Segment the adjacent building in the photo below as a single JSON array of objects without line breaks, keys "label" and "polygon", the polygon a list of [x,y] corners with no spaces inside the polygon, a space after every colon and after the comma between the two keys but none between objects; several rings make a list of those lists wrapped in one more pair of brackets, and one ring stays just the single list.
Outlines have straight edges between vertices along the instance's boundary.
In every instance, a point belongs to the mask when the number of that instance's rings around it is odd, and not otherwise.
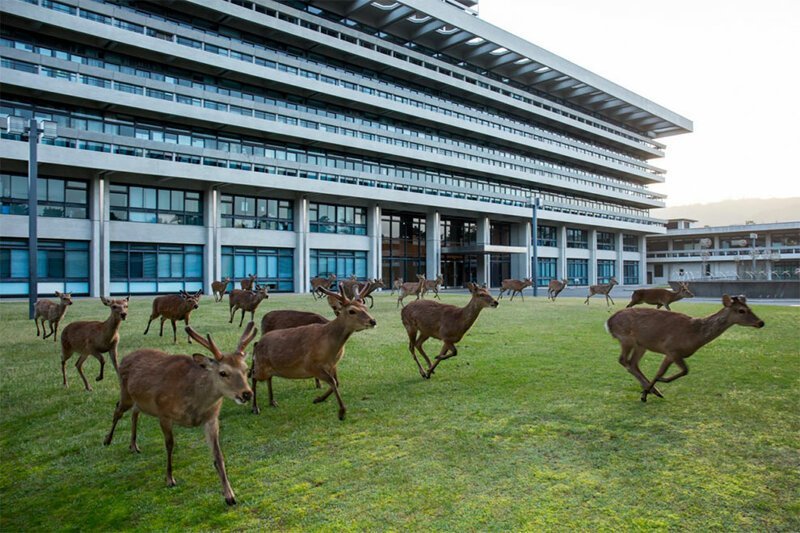
[{"label": "adjacent building", "polygon": [[[541,282],[568,276],[575,285],[603,282],[614,275],[625,285],[644,282],[647,235],[664,231],[662,222],[650,217],[649,209],[664,206],[663,197],[647,186],[664,181],[664,171],[653,163],[666,154],[658,138],[692,131],[690,120],[478,18],[471,1],[411,0],[176,0],[168,2],[129,0],[6,0],[0,4],[0,122],[11,116],[56,122],[57,138],[40,140],[39,153],[39,293],[64,290],[79,294],[141,294],[206,289],[215,278],[253,275],[276,291],[306,291],[311,276],[326,275],[415,279],[415,274],[443,275],[445,286],[460,286],[470,280],[497,286],[504,277],[530,277],[535,267]],[[4,129],[0,141],[0,295],[27,295],[27,142],[22,135]],[[536,244],[531,219],[533,202],[539,202]],[[533,245],[538,246],[538,264],[532,265]]]}]

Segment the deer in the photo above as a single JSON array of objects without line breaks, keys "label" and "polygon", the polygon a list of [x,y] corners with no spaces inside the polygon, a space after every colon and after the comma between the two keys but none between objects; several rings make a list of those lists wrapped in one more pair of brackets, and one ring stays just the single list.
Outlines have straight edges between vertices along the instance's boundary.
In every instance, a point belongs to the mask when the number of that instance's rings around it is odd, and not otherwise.
[{"label": "deer", "polygon": [[[194,310],[199,308],[202,290],[199,290],[195,293],[191,295],[182,289],[178,294],[159,296],[153,299],[151,315],[145,330],[143,334],[146,335],[153,320],[160,317],[160,329],[159,336],[163,336],[163,328],[166,320],[170,320],[173,331],[173,341],[177,344],[177,336],[176,321],[183,320],[186,326],[189,326],[190,316]],[[188,336],[188,343],[191,343],[191,336]]]},{"label": "deer", "polygon": [[[657,382],[669,383],[688,374],[689,370],[685,360],[707,344],[718,337],[733,325],[740,325],[761,328],[766,324],[755,315],[746,302],[746,297],[742,295],[731,297],[725,293],[722,298],[722,310],[703,318],[693,318],[677,312],[667,313],[651,308],[627,308],[619,311],[608,319],[605,326],[607,331],[620,342],[621,350],[618,362],[639,381],[642,387],[641,401],[646,403],[649,393],[663,398],[662,394],[656,387]],[[648,380],[639,368],[639,362],[647,350],[665,355],[661,365],[652,380]],[[663,376],[674,362],[681,370],[668,378]]]},{"label": "deer", "polygon": [[[41,335],[43,340],[47,339],[49,336],[53,336],[53,341],[56,342],[59,323],[64,317],[68,307],[72,305],[71,293],[63,293],[59,291],[55,291],[55,296],[59,298],[58,304],[48,300],[39,300],[35,303],[34,310],[34,319],[37,330],[37,337],[40,336],[39,325],[39,321],[41,321]],[[50,332],[46,334],[45,321],[49,323]]]},{"label": "deer", "polygon": [[423,289],[421,293],[421,297],[424,298],[427,293],[432,291],[435,298],[441,300],[439,296],[439,289],[443,282],[443,277],[440,272],[435,280],[426,280]]},{"label": "deer", "polygon": [[115,407],[111,429],[104,439],[105,447],[111,444],[116,426],[125,412],[132,409],[130,451],[140,453],[137,441],[137,425],[140,411],[158,418],[164,437],[167,456],[166,483],[169,488],[177,484],[173,476],[172,459],[174,445],[173,424],[192,428],[203,424],[207,442],[211,450],[225,500],[228,505],[236,505],[235,495],[227,477],[224,459],[219,442],[219,414],[224,396],[245,405],[252,396],[246,377],[245,349],[258,332],[250,321],[241,337],[234,352],[223,354],[208,334],[205,339],[188,325],[185,329],[187,334],[212,354],[213,359],[198,353],[191,355],[175,355],[152,349],[143,349],[132,352],[123,359],[119,369],[120,385],[120,398]]},{"label": "deer", "polygon": [[[423,379],[429,379],[440,362],[457,355],[456,343],[460,341],[477,319],[481,311],[486,307],[496,308],[500,304],[491,295],[487,289],[470,282],[467,286],[471,294],[471,299],[465,307],[459,307],[430,300],[420,300],[412,302],[401,310],[401,319],[409,338],[409,349]],[[431,337],[441,340],[443,345],[433,364],[423,348],[424,342]],[[422,355],[428,366],[427,371],[421,366],[414,349]]]},{"label": "deer", "polygon": [[516,293],[519,293],[524,301],[524,289],[530,286],[532,286],[533,282],[531,278],[525,278],[524,280],[508,279],[501,281],[501,289],[497,299],[502,299],[504,293],[507,291],[511,291],[511,296],[510,300],[512,301]]},{"label": "deer", "polygon": [[352,274],[348,279],[340,281],[339,285],[343,288],[343,292],[346,297],[350,299],[356,297],[359,293],[361,289],[362,284],[358,280],[356,275]]},{"label": "deer", "polygon": [[400,290],[400,288],[403,284],[404,283],[403,278],[399,277],[396,277],[392,283],[390,295],[394,295],[395,292]]},{"label": "deer", "polygon": [[397,305],[396,307],[401,305],[405,307],[403,302],[404,298],[412,294],[416,294],[416,300],[419,300],[422,291],[425,285],[426,280],[424,275],[417,274],[418,282],[408,282],[404,283],[399,287],[398,294]]},{"label": "deer", "polygon": [[317,323],[269,332],[263,335],[254,348],[252,365],[250,374],[253,393],[252,410],[253,414],[259,414],[260,410],[257,401],[257,382],[267,381],[270,406],[277,407],[272,388],[272,378],[276,376],[291,379],[315,378],[328,384],[330,389],[314,399],[313,403],[320,403],[326,400],[331,394],[335,394],[339,405],[338,416],[339,420],[345,420],[346,408],[340,393],[337,366],[345,352],[345,344],[353,333],[374,327],[378,324],[361,301],[347,299],[342,292],[335,293],[326,289],[321,289],[326,295],[335,295],[340,300],[341,308],[336,318],[326,323]]},{"label": "deer", "polygon": [[229,294],[229,300],[230,318],[229,323],[232,323],[236,311],[242,310],[239,327],[242,327],[245,312],[251,312],[251,320],[254,320],[254,315],[255,311],[260,304],[262,300],[269,298],[268,290],[268,286],[261,286],[255,291],[233,289]]},{"label": "deer", "polygon": [[219,281],[215,281],[211,283],[211,287],[214,298],[216,303],[217,303],[222,301],[231,280],[231,277],[226,277]]},{"label": "deer", "polygon": [[90,355],[95,357],[100,363],[100,372],[95,381],[103,380],[105,362],[102,354],[108,352],[114,368],[118,374],[117,353],[119,338],[119,329],[122,321],[126,320],[129,300],[130,296],[123,299],[112,299],[101,297],[101,302],[110,309],[110,317],[105,321],[79,321],[68,324],[61,333],[61,368],[64,388],[68,386],[65,367],[68,360],[76,351],[80,355],[76,363],[76,367],[87,392],[93,391],[83,372],[82,367],[85,361]]},{"label": "deer", "polygon": [[[310,324],[327,324],[330,320],[320,315],[312,312],[292,310],[276,310],[268,312],[262,319],[261,326],[262,335],[275,330],[292,328]],[[315,378],[315,385],[318,390],[321,386],[319,379]],[[339,308],[338,305],[334,310],[334,314],[338,314]]]},{"label": "deer", "polygon": [[331,274],[326,278],[318,276],[311,279],[310,282],[312,295],[315,300],[324,296],[319,292],[319,288],[331,289],[332,284],[336,281],[337,277],[336,274]]},{"label": "deer", "polygon": [[554,279],[549,281],[548,288],[548,300],[554,302],[557,296],[566,288],[568,284],[568,279],[564,277],[561,281]]},{"label": "deer", "polygon": [[257,284],[256,280],[257,276],[253,274],[248,274],[248,277],[241,280],[240,281],[241,290],[249,291],[257,289]]},{"label": "deer", "polygon": [[614,305],[614,302],[609,293],[613,287],[619,283],[615,277],[611,277],[608,284],[603,284],[593,285],[589,286],[589,292],[584,303],[588,306],[589,298],[596,294],[603,294],[606,299],[607,307],[609,304],[609,300],[611,301],[611,305]]},{"label": "deer", "polygon": [[641,303],[645,303],[656,306],[659,310],[662,306],[671,311],[669,304],[684,298],[691,298],[695,295],[690,291],[686,282],[679,282],[677,291],[658,288],[646,289],[638,289],[633,292],[630,303],[625,307],[629,308]]}]

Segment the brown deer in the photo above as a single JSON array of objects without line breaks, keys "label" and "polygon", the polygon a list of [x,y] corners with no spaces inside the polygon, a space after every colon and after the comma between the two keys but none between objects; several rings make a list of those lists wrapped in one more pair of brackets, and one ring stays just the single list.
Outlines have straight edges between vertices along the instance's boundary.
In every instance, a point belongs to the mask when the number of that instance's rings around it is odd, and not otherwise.
[{"label": "brown deer", "polygon": [[244,350],[258,332],[250,321],[233,353],[222,354],[209,335],[204,338],[187,325],[186,332],[214,356],[212,359],[196,353],[191,356],[168,354],[159,350],[143,349],[135,351],[125,357],[120,366],[120,398],[114,411],[112,426],[104,441],[106,446],[111,444],[116,425],[126,411],[133,409],[132,414],[130,450],[139,454],[137,439],[138,414],[142,412],[158,418],[164,436],[167,455],[166,482],[169,487],[177,485],[171,469],[174,443],[173,424],[188,427],[204,426],[206,439],[214,457],[214,465],[221,481],[225,501],[229,505],[235,505],[235,496],[227,477],[224,460],[219,441],[219,414],[223,397],[231,398],[239,404],[246,404],[253,395],[247,382]]},{"label": "brown deer", "polygon": [[[261,326],[262,336],[267,333],[275,330],[292,328],[310,324],[327,324],[330,320],[320,315],[312,312],[292,310],[276,310],[267,313],[262,319]],[[322,388],[319,379],[315,378],[315,384],[316,388]],[[334,310],[334,314],[338,314],[340,306],[337,306]]]},{"label": "brown deer", "polygon": [[684,298],[691,298],[695,295],[688,289],[688,283],[680,282],[676,291],[658,288],[646,289],[638,289],[633,292],[630,303],[625,307],[629,308],[642,303],[646,303],[652,305],[656,305],[659,310],[663,305],[667,310],[671,310],[669,305]]},{"label": "brown deer", "polygon": [[341,292],[337,293],[322,289],[328,295],[336,294],[341,303],[341,310],[335,319],[324,324],[318,323],[274,331],[264,334],[254,347],[253,364],[250,375],[252,380],[253,400],[252,411],[257,415],[260,411],[257,402],[257,381],[267,381],[270,405],[276,407],[272,389],[272,378],[276,376],[291,379],[316,378],[327,383],[330,387],[328,391],[314,399],[314,403],[324,402],[331,394],[335,394],[339,404],[338,416],[341,421],[345,418],[346,408],[340,395],[337,368],[338,363],[344,355],[346,343],[352,333],[377,326],[375,320],[360,301],[347,299]]},{"label": "brown deer", "polygon": [[435,298],[441,300],[439,296],[439,289],[443,282],[443,277],[440,272],[435,280],[426,280],[422,291],[420,295],[423,299],[428,292],[433,292]]},{"label": "brown deer", "polygon": [[254,315],[255,311],[262,301],[269,298],[267,286],[261,286],[255,291],[233,289],[230,293],[229,298],[230,319],[228,323],[232,323],[236,311],[242,310],[239,327],[241,327],[244,319],[245,312],[251,312],[251,320],[254,320]]},{"label": "brown deer", "polygon": [[[409,349],[417,365],[421,376],[425,379],[429,379],[439,362],[457,355],[456,343],[460,341],[476,320],[483,308],[490,307],[495,308],[499,305],[486,288],[480,287],[473,283],[468,283],[467,286],[471,294],[471,298],[467,305],[463,308],[430,300],[420,300],[412,302],[401,310],[401,318],[409,338]],[[431,337],[442,341],[443,345],[439,354],[432,363],[423,349],[424,342]],[[415,348],[423,356],[428,366],[427,372],[421,365],[415,352]]]},{"label": "brown deer", "polygon": [[397,279],[396,277],[392,283],[390,295],[394,295],[395,292],[400,290],[400,289],[403,284],[404,283],[403,278],[398,277]]},{"label": "brown deer", "polygon": [[[55,290],[55,296],[59,298],[59,302],[55,303],[48,300],[39,300],[35,303],[34,310],[34,319],[37,329],[37,338],[40,334],[39,329],[39,321],[41,321],[41,333],[43,341],[52,335],[55,343],[57,337],[58,325],[65,315],[68,306],[72,305],[71,293],[62,293]],[[46,334],[45,321],[49,322],[50,332]]]},{"label": "brown deer", "polygon": [[550,280],[548,287],[548,300],[549,300],[554,302],[557,296],[566,288],[568,284],[568,278],[564,278],[560,281],[556,279]]},{"label": "brown deer", "polygon": [[354,274],[347,279],[339,282],[339,286],[343,288],[343,293],[348,299],[352,299],[356,297],[360,292],[362,285],[358,280],[356,275]]},{"label": "brown deer", "polygon": [[603,284],[593,285],[589,286],[589,292],[584,303],[588,306],[589,298],[596,294],[603,294],[606,299],[607,307],[609,304],[609,300],[611,301],[611,305],[614,305],[614,301],[610,296],[610,292],[614,286],[618,284],[616,277],[611,277],[608,284]]},{"label": "brown deer", "polygon": [[[655,386],[657,382],[668,383],[688,374],[688,367],[684,360],[735,324],[760,328],[764,326],[764,322],[757,317],[748,306],[744,296],[732,297],[723,294],[722,300],[723,308],[715,314],[702,318],[693,318],[680,313],[666,313],[650,308],[634,308],[621,310],[610,317],[606,323],[606,330],[620,343],[621,349],[619,363],[638,380],[642,387],[641,401],[646,402],[648,394],[652,393],[659,397],[664,397]],[[665,356],[653,380],[648,380],[639,368],[639,362],[647,350],[662,354]],[[669,367],[674,362],[681,370],[670,377],[663,377]]]},{"label": "brown deer", "polygon": [[399,287],[398,294],[397,305],[396,307],[401,305],[405,307],[403,302],[404,298],[412,294],[416,294],[416,300],[419,300],[421,293],[424,288],[426,280],[424,275],[417,274],[418,282],[408,282],[404,283]]},{"label": "brown deer", "polygon": [[315,277],[310,280],[311,290],[312,294],[315,299],[322,298],[323,294],[318,290],[321,288],[330,289],[332,285],[335,281],[337,277],[336,274],[331,274],[326,278],[324,278],[319,276]]},{"label": "brown deer", "polygon": [[68,386],[65,368],[67,360],[77,351],[80,356],[76,363],[77,370],[84,383],[86,391],[92,391],[82,369],[83,364],[90,355],[95,357],[100,362],[100,372],[95,381],[103,380],[105,362],[102,354],[108,352],[115,371],[118,371],[117,356],[121,321],[126,320],[129,300],[129,296],[123,299],[108,299],[104,297],[100,298],[101,302],[110,309],[110,317],[105,321],[79,321],[68,324],[62,332],[61,339],[61,367],[64,387]]},{"label": "brown deer", "polygon": [[[163,328],[166,320],[170,320],[173,331],[173,341],[177,344],[177,336],[176,321],[183,320],[186,326],[189,326],[191,312],[199,308],[202,290],[197,291],[195,294],[191,295],[182,289],[178,294],[159,296],[153,299],[151,315],[143,335],[148,333],[152,321],[159,317],[161,318],[159,336],[163,336]],[[187,336],[187,340],[191,344],[191,336]]]},{"label": "brown deer", "polygon": [[531,278],[525,278],[524,280],[508,279],[501,281],[501,288],[498,299],[502,299],[504,293],[507,291],[511,291],[511,296],[510,300],[512,301],[516,293],[519,293],[524,301],[524,289],[530,286],[532,286],[533,282]]},{"label": "brown deer", "polygon": [[226,277],[220,281],[215,281],[211,283],[212,292],[216,303],[222,301],[230,283],[231,279],[230,277]]},{"label": "brown deer", "polygon": [[257,276],[253,274],[248,274],[247,278],[240,280],[241,290],[251,291],[257,289],[257,284],[256,280]]}]

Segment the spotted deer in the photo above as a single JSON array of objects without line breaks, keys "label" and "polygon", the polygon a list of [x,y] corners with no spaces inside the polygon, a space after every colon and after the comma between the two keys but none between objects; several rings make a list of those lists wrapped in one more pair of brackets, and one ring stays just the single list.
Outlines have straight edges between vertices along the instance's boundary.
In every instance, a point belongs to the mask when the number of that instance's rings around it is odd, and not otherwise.
[{"label": "spotted deer", "polygon": [[502,280],[501,285],[501,289],[497,299],[502,299],[503,295],[506,291],[510,291],[511,295],[511,302],[516,293],[519,293],[524,301],[524,289],[532,285],[533,283],[532,279],[527,278],[523,280],[509,279]]},{"label": "spotted deer", "polygon": [[228,289],[231,279],[230,277],[226,277],[220,281],[215,281],[211,283],[212,292],[216,303],[221,302]]},{"label": "spotted deer", "polygon": [[554,302],[558,295],[566,288],[568,284],[568,278],[564,278],[561,280],[554,279],[549,281],[548,288],[548,300]]},{"label": "spotted deer", "polygon": [[607,305],[608,307],[610,299],[611,305],[614,305],[614,301],[611,298],[609,294],[613,287],[619,283],[615,277],[611,277],[608,284],[603,284],[593,285],[589,286],[589,292],[584,303],[588,305],[590,299],[593,295],[597,294],[601,294],[605,296]]},{"label": "spotted deer", "polygon": [[[47,339],[49,336],[53,336],[53,341],[56,342],[59,323],[64,317],[68,307],[72,305],[71,293],[62,293],[59,291],[55,291],[55,296],[59,298],[58,304],[47,300],[39,300],[35,303],[34,310],[34,319],[37,329],[37,338],[40,334],[39,329],[39,321],[41,321],[41,335],[43,340]],[[49,323],[50,332],[46,334],[45,321]]]}]

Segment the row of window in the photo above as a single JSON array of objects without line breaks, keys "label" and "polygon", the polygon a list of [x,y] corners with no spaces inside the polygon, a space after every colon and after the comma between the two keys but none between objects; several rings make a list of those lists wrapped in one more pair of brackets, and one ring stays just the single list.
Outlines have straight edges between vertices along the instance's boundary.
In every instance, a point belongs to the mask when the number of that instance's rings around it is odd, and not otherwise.
[{"label": "row of window", "polygon": [[[37,182],[38,216],[50,217],[88,219],[88,184],[83,181],[44,177],[38,177]],[[28,215],[28,176],[5,173],[0,173],[0,214]]]},{"label": "row of window", "polygon": [[[589,231],[584,229],[567,228],[567,237],[566,248],[589,249]],[[537,242],[538,246],[547,246],[554,247],[558,246],[558,227],[546,225],[537,225]],[[616,243],[617,235],[611,232],[597,231],[597,250],[616,250],[618,245]],[[623,251],[628,252],[639,252],[639,236],[632,234],[623,234]]]},{"label": "row of window", "polygon": [[[566,276],[571,285],[588,285],[589,259],[574,259],[568,258]],[[538,258],[538,286],[546,287],[551,279],[560,279],[558,272],[556,258]],[[608,283],[612,277],[618,277],[616,270],[616,261],[610,260],[597,260],[597,284]],[[634,285],[640,283],[639,272],[639,261],[627,261],[623,261],[623,271],[624,285]]]},{"label": "row of window", "polygon": [[[294,215],[293,202],[289,200],[262,198],[240,195],[229,195],[223,194],[220,199],[221,223],[223,227],[293,231],[294,227]],[[311,228],[312,232],[317,230]]]},{"label": "row of window", "polygon": [[[42,240],[38,241],[37,258],[37,273],[40,293],[51,293],[55,290],[82,295],[89,293],[89,279],[90,271],[89,242],[85,241]],[[29,291],[28,279],[29,273],[29,252],[27,239],[11,239],[1,238],[0,243],[0,296],[11,295],[26,295]]]}]

